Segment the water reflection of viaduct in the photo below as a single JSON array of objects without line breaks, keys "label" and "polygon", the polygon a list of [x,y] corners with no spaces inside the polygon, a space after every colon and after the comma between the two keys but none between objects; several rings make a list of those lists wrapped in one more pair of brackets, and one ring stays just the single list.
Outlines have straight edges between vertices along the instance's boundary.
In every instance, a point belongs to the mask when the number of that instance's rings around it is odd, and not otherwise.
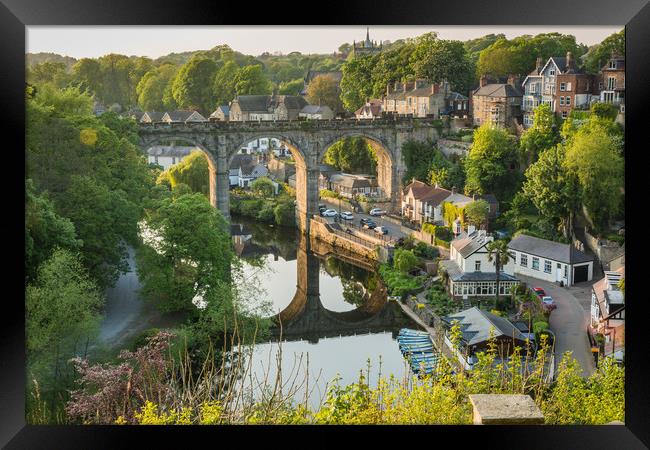
[{"label": "water reflection of viaduct", "polygon": [[329,147],[345,137],[361,136],[372,146],[377,156],[377,182],[396,209],[400,200],[400,181],[404,172],[402,145],[409,140],[424,141],[437,139],[438,133],[431,120],[405,118],[398,119],[364,120],[342,120],[239,122],[183,123],[157,123],[141,124],[139,130],[140,144],[145,149],[157,144],[174,141],[187,142],[203,150],[208,159],[210,178],[210,200],[226,217],[230,217],[229,186],[229,164],[241,148],[249,142],[262,137],[275,138],[285,143],[290,150],[296,162],[296,190],[297,202],[296,215],[299,228],[304,232],[309,232],[309,218],[318,212],[318,190],[319,165]]},{"label": "water reflection of viaduct", "polygon": [[306,340],[316,342],[321,338],[389,331],[394,331],[401,327],[411,325],[408,320],[394,304],[387,301],[385,288],[380,282],[376,289],[367,296],[363,305],[351,311],[337,312],[326,309],[320,301],[319,276],[321,260],[330,255],[367,270],[374,270],[371,264],[350,255],[344,255],[338,249],[335,255],[332,248],[316,240],[302,237],[299,242],[297,253],[297,285],[296,292],[290,304],[273,318],[277,325],[274,331],[276,335],[282,334],[283,339],[292,340]]}]

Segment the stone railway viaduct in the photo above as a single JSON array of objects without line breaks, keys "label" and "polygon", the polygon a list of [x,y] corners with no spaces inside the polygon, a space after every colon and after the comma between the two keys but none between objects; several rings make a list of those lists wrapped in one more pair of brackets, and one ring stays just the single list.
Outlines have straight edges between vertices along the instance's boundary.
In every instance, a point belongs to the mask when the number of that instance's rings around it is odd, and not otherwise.
[{"label": "stone railway viaduct", "polygon": [[361,136],[372,146],[377,156],[378,183],[386,197],[390,198],[392,208],[397,209],[401,198],[400,185],[405,169],[402,154],[402,145],[409,140],[421,142],[438,140],[439,132],[430,119],[398,118],[385,118],[372,120],[340,120],[229,122],[183,123],[159,123],[139,124],[140,147],[147,149],[154,145],[170,142],[186,142],[201,149],[207,156],[210,174],[210,202],[226,216],[230,218],[229,186],[229,166],[235,154],[248,143],[259,138],[276,138],[288,146],[296,162],[296,191],[297,201],[296,216],[299,229],[304,233],[309,233],[310,218],[318,212],[319,189],[318,185],[319,167],[327,150],[335,143],[347,137]]}]

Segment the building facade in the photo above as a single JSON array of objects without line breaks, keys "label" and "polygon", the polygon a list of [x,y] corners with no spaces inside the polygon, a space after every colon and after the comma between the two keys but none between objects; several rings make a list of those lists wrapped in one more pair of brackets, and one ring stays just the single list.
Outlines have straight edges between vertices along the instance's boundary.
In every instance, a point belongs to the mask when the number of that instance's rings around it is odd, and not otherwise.
[{"label": "building facade", "polygon": [[201,151],[197,147],[187,146],[171,146],[155,145],[147,150],[148,158],[148,162],[159,165],[165,170],[166,170],[173,165],[181,162],[184,158],[188,156],[194,151]]},{"label": "building facade", "polygon": [[430,117],[437,120],[447,109],[447,98],[450,93],[448,82],[438,83],[430,83],[423,79],[419,79],[414,81],[401,83],[397,82],[387,85],[386,95],[383,100],[382,110],[389,113],[404,115],[411,115],[414,117]]},{"label": "building facade", "polygon": [[370,99],[360,108],[355,112],[355,117],[358,119],[372,119],[381,117],[383,108],[383,104],[382,100],[378,99]]},{"label": "building facade", "polygon": [[551,282],[561,282],[566,286],[570,286],[576,283],[591,280],[593,276],[593,258],[578,250],[572,245],[564,244],[526,235],[520,235],[509,241],[508,248],[512,253],[515,261],[514,268],[514,273],[523,275]]},{"label": "building facade", "polygon": [[403,192],[401,210],[402,216],[414,222],[425,223],[423,222],[437,223],[447,225],[444,221],[443,214],[443,204],[447,202],[451,203],[458,207],[463,207],[473,201],[473,199],[457,192],[455,188],[448,190],[437,186],[430,186],[415,179],[413,182],[406,186]]},{"label": "building facade", "polygon": [[604,103],[607,103],[622,107],[622,112],[624,112],[625,96],[625,61],[624,57],[613,53],[607,62],[601,69],[598,78],[599,100]]},{"label": "building facade", "polygon": [[625,343],[625,296],[623,291],[621,291],[619,283],[625,277],[625,269],[622,267],[615,271],[606,271],[603,279],[592,286],[591,307],[590,322],[592,333],[604,335],[605,341],[603,345],[604,356],[608,356],[613,354],[619,359],[623,358]]},{"label": "building facade", "polygon": [[294,120],[298,118],[300,112],[307,104],[306,100],[300,96],[282,95],[242,95],[235,98],[230,104],[229,117],[229,121],[262,121],[285,120]]},{"label": "building facade", "polygon": [[487,76],[482,76],[478,88],[472,92],[471,98],[473,125],[480,126],[486,123],[506,128],[514,128],[520,123],[522,115],[521,107],[522,103],[522,93],[517,85],[517,81],[514,76],[510,76],[507,83],[488,83]]}]

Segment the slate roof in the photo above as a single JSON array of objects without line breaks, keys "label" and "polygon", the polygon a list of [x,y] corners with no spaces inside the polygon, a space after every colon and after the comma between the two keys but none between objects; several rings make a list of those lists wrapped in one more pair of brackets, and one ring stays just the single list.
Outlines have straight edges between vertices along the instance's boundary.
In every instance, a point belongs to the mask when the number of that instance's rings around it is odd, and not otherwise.
[{"label": "slate roof", "polygon": [[466,345],[474,345],[488,340],[491,327],[495,337],[503,336],[524,341],[525,337],[511,322],[506,319],[474,307],[468,309],[442,318],[446,323],[451,324],[453,320],[459,320],[462,334],[462,339]]},{"label": "slate roof", "polygon": [[510,241],[507,248],[514,250],[555,261],[570,264],[589,262],[593,261],[593,257],[589,256],[578,250],[572,245],[555,242],[531,236],[521,234]]},{"label": "slate roof", "polygon": [[474,96],[502,97],[515,97],[522,96],[522,92],[517,88],[509,84],[505,83],[498,83],[496,84],[488,84],[484,86],[479,88],[474,92]]},{"label": "slate roof", "polygon": [[479,233],[479,231],[475,231],[468,235],[462,233],[460,237],[452,241],[451,244],[461,255],[464,259],[469,256],[492,240],[484,233]]},{"label": "slate roof", "polygon": [[306,100],[300,96],[282,95],[239,95],[233,102],[239,103],[240,110],[250,112],[260,112],[269,113],[274,111],[279,106],[283,104],[285,105],[287,109],[300,110],[307,104]]},{"label": "slate roof", "polygon": [[468,100],[468,97],[456,92],[450,92],[448,96],[447,95],[447,100],[451,100],[455,101],[460,100]]},{"label": "slate roof", "polygon": [[271,96],[265,95],[240,95],[233,101],[238,103],[241,110],[245,111],[268,112],[268,98]]},{"label": "slate roof", "polygon": [[377,116],[381,115],[383,105],[381,101],[375,99],[369,101],[356,111],[355,112],[355,116],[359,116],[363,114],[368,115]]},{"label": "slate roof", "polygon": [[216,108],[216,110],[208,117],[217,117],[217,113],[220,112],[226,117],[230,116],[229,115],[229,106],[227,105],[221,105]]},{"label": "slate roof", "polygon": [[305,106],[304,106],[300,112],[300,113],[305,114],[323,114],[328,112],[332,112],[330,108],[326,105],[320,106],[322,105],[313,105],[309,104]]},{"label": "slate roof", "polygon": [[160,122],[165,113],[164,112],[148,111],[141,116],[140,121],[143,122]]},{"label": "slate roof", "polygon": [[418,180],[415,180],[404,188],[404,195],[408,195],[409,189],[412,189],[414,198],[424,203],[425,202],[431,205],[436,206],[446,200],[452,194],[451,191],[438,187],[430,186]]},{"label": "slate roof", "polygon": [[368,177],[361,175],[357,175],[341,173],[336,174],[332,174],[329,179],[330,183],[350,188],[374,187],[378,186],[376,178],[372,177]]},{"label": "slate roof", "polygon": [[241,167],[243,167],[243,172],[249,173],[254,165],[253,159],[251,155],[245,154],[235,154],[229,166],[230,170],[237,170]]},{"label": "slate roof", "polygon": [[[480,271],[476,272],[463,272],[455,261],[451,260],[444,260],[440,262],[446,270],[451,280],[455,282],[469,282],[492,281],[496,281],[496,272],[484,272]],[[520,281],[514,276],[506,273],[500,270],[500,281]]]}]

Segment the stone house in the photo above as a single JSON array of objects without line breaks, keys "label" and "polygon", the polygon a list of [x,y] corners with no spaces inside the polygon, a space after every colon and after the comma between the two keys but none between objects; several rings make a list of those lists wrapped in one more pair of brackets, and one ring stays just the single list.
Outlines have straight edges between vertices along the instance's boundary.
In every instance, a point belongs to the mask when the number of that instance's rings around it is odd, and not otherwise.
[{"label": "stone house", "polygon": [[365,175],[361,175],[341,173],[335,173],[329,176],[329,189],[347,198],[353,198],[359,195],[363,195],[367,197],[380,197],[380,189],[376,177]]},{"label": "stone house", "polygon": [[176,110],[164,113],[161,119],[162,122],[171,123],[190,123],[207,122],[208,120],[196,111],[190,110]]},{"label": "stone house", "polygon": [[509,76],[507,83],[494,83],[488,84],[488,78],[482,75],[479,87],[472,92],[471,97],[473,122],[477,127],[487,123],[506,128],[515,128],[520,122],[522,115],[521,111],[522,97],[522,93],[514,76]]},{"label": "stone house", "polygon": [[473,199],[457,192],[455,188],[448,190],[437,186],[430,186],[417,180],[413,180],[413,182],[406,186],[403,192],[401,210],[402,215],[412,221],[422,223],[427,222],[444,224],[443,212],[443,203],[448,202],[460,207],[472,202]]},{"label": "stone house", "polygon": [[613,52],[611,57],[601,69],[597,79],[600,102],[613,104],[621,107],[621,111],[624,112],[625,94],[625,58]]},{"label": "stone house", "polygon": [[307,104],[306,100],[300,96],[282,95],[242,95],[236,97],[230,104],[229,121],[293,120],[298,118],[300,112]]},{"label": "stone house", "polygon": [[401,83],[395,82],[387,86],[386,94],[383,100],[383,111],[400,115],[411,115],[414,117],[430,117],[434,119],[438,119],[442,113],[446,112],[447,108],[447,98],[450,93],[448,82],[436,83],[430,83],[423,79],[418,79],[414,81]]},{"label": "stone house", "polygon": [[469,99],[468,97],[456,92],[450,92],[446,99],[446,107],[444,113],[453,117],[466,118],[469,114]]},{"label": "stone house", "polygon": [[593,258],[577,249],[573,245],[565,244],[522,234],[512,239],[508,244],[508,248],[512,253],[515,260],[514,273],[523,275],[551,282],[562,282],[566,287],[577,283],[591,280],[593,276]]},{"label": "stone house", "polygon": [[221,105],[217,107],[217,108],[209,117],[210,122],[211,121],[228,121],[229,119],[229,111],[230,109],[228,105]]},{"label": "stone house", "polygon": [[[496,262],[488,259],[487,245],[494,240],[493,236],[488,236],[485,230],[476,230],[471,224],[466,232],[462,232],[458,237],[451,242],[449,260],[441,261],[442,266],[448,274],[449,292],[454,298],[481,297],[492,297],[496,295]],[[519,284],[519,280],[514,276],[514,262],[512,257],[507,264],[503,265],[499,274],[499,295],[509,295],[513,287]]]},{"label": "stone house", "polygon": [[150,111],[146,111],[141,116],[139,121],[142,123],[148,123],[161,122],[163,117],[165,113],[163,112]]},{"label": "stone house", "polygon": [[326,105],[305,105],[299,113],[299,117],[308,119],[313,120],[330,120],[334,118],[334,112]]},{"label": "stone house", "polygon": [[249,186],[253,181],[260,177],[267,176],[269,172],[267,168],[261,164],[258,163],[256,158],[252,155],[244,154],[235,154],[230,164],[229,170],[230,186],[237,186],[245,188]]},{"label": "stone house", "polygon": [[355,111],[355,117],[358,119],[372,119],[381,117],[382,113],[383,104],[382,100],[378,99],[369,99],[362,107]]}]

